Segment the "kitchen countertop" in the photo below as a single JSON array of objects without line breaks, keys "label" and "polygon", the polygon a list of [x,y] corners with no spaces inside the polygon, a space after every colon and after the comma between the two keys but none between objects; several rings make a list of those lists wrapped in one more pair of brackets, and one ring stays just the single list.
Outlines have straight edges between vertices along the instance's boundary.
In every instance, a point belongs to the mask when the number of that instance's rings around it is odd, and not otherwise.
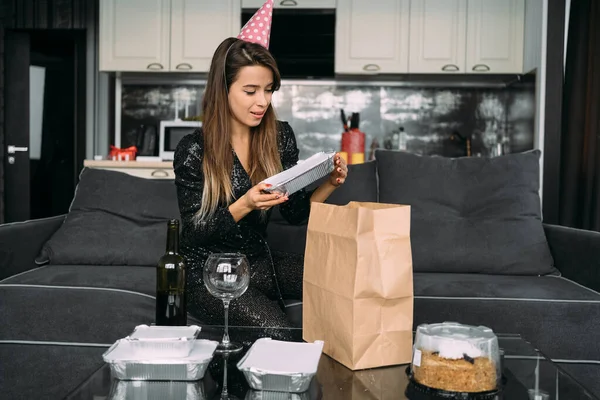
[{"label": "kitchen countertop", "polygon": [[173,161],[126,161],[104,160],[84,160],[84,167],[109,168],[173,168]]}]

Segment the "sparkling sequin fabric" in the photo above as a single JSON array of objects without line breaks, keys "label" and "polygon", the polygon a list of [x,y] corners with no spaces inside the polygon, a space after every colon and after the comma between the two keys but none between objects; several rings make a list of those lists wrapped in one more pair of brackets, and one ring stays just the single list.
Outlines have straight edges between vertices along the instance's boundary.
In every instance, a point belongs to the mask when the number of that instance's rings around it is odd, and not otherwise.
[{"label": "sparkling sequin fabric", "polygon": [[[203,284],[202,269],[209,254],[223,252],[237,252],[247,255],[251,269],[250,287],[245,294],[230,304],[230,325],[272,327],[291,327],[283,309],[283,297],[301,299],[303,256],[271,252],[265,240],[266,228],[272,210],[267,213],[267,218],[260,218],[260,211],[253,211],[236,224],[225,203],[208,220],[198,224],[194,216],[200,208],[204,183],[202,169],[203,151],[203,138],[201,129],[181,139],[175,153],[174,162],[175,180],[182,223],[180,251],[187,261],[187,308],[192,315],[209,324],[223,324],[223,306],[222,301],[211,296]],[[309,214],[311,193],[302,190],[291,195],[288,201],[280,206],[281,215],[292,225],[306,221]],[[279,149],[283,168],[287,169],[297,164],[299,153],[292,128],[286,122],[280,122],[278,131]],[[253,186],[239,159],[235,156],[231,179],[235,199],[242,196]]]}]

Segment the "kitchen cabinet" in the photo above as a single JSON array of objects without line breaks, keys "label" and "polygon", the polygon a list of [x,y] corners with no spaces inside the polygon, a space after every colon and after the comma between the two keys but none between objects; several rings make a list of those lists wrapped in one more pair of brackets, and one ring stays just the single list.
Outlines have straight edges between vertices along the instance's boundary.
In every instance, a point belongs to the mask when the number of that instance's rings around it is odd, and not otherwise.
[{"label": "kitchen cabinet", "polygon": [[523,73],[524,33],[525,7],[525,0],[468,0],[467,40],[466,65],[469,73]]},{"label": "kitchen cabinet", "polygon": [[409,73],[523,73],[525,6],[525,0],[412,0],[410,16],[410,54]]},{"label": "kitchen cabinet", "polygon": [[170,46],[169,42],[170,34],[170,14],[171,0],[104,0],[100,1],[99,20],[99,67],[101,71],[142,71],[169,70]]},{"label": "kitchen cabinet", "polygon": [[[274,0],[274,8],[302,8],[325,9],[331,9],[336,7],[336,0]],[[258,9],[264,4],[264,0],[242,0],[242,7],[249,9]]]},{"label": "kitchen cabinet", "polygon": [[464,73],[465,69],[467,21],[467,0],[412,0],[410,14],[410,53],[409,72],[418,73]]},{"label": "kitchen cabinet", "polygon": [[523,72],[528,73],[539,68],[541,64],[543,21],[543,0],[526,0],[525,7],[525,20],[524,24],[525,28],[524,37],[524,49]]},{"label": "kitchen cabinet", "polygon": [[240,0],[221,0],[217,2],[212,0],[101,0],[100,5],[100,30],[99,34],[100,64],[100,71],[180,71],[207,72],[215,49],[221,41],[230,36],[236,36],[241,28],[241,11]]},{"label": "kitchen cabinet", "polygon": [[238,35],[241,28],[241,13],[239,0],[171,0],[171,39],[170,62],[171,70],[182,71],[195,71],[205,72],[209,70],[213,54],[217,47],[225,38]]},{"label": "kitchen cabinet", "polygon": [[409,49],[408,45],[410,0],[379,0],[375,1],[355,0],[337,0],[336,29],[335,72],[341,74],[404,73],[408,72],[408,61]]}]

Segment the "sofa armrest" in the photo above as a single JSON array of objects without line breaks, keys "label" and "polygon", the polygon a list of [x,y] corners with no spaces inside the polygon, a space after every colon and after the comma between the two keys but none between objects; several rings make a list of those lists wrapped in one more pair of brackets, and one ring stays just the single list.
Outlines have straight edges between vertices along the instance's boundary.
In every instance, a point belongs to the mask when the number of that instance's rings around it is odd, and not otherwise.
[{"label": "sofa armrest", "polygon": [[600,232],[590,231],[549,224],[544,224],[545,233],[555,262],[555,267],[561,272],[564,277],[574,281],[589,288],[600,291]]},{"label": "sofa armrest", "polygon": [[26,271],[35,267],[35,260],[43,246],[63,223],[66,215],[61,215],[53,217],[40,219],[30,220],[23,222],[9,223],[0,225],[0,279],[4,279],[13,275]]}]

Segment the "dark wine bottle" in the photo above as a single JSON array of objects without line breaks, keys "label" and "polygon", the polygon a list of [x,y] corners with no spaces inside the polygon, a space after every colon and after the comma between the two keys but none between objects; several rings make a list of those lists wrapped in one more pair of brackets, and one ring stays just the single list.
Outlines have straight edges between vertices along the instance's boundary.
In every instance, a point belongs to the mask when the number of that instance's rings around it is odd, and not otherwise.
[{"label": "dark wine bottle", "polygon": [[186,301],[185,291],[186,269],[184,258],[179,253],[179,221],[175,219],[168,221],[167,228],[167,241],[165,254],[160,258],[157,268],[156,319],[155,324],[165,326],[183,326],[187,325]]}]

